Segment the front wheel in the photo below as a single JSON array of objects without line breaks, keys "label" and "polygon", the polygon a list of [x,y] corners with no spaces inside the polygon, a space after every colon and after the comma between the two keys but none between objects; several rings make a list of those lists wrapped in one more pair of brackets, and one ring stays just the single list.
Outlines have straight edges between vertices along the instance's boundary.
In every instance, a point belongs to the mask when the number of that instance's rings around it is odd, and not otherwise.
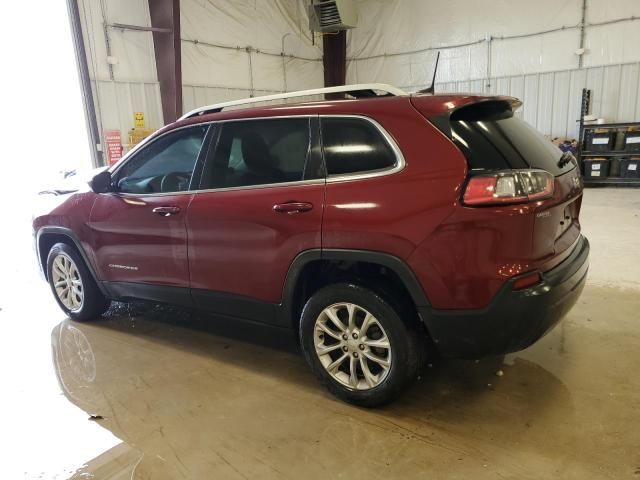
[{"label": "front wheel", "polygon": [[422,356],[419,334],[402,321],[398,313],[383,299],[372,291],[353,284],[337,284],[322,288],[309,299],[302,312],[300,332],[300,341],[306,360],[316,375],[334,395],[350,403],[367,407],[377,406],[393,400],[418,374]]},{"label": "front wheel", "polygon": [[52,291],[57,302],[63,311],[73,320],[88,320],[98,317],[109,308],[110,302],[100,291],[83,260],[74,248],[64,243],[58,243],[51,248],[47,261],[47,277]]}]

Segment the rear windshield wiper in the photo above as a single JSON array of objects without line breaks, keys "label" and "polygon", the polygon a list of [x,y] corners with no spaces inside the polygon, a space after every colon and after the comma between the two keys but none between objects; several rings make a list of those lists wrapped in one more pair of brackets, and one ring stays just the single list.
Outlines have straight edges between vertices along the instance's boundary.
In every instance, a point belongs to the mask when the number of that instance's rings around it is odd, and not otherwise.
[{"label": "rear windshield wiper", "polygon": [[567,151],[568,152],[564,152],[557,164],[559,168],[563,168],[567,164],[572,162],[575,163],[575,158],[571,152]]}]

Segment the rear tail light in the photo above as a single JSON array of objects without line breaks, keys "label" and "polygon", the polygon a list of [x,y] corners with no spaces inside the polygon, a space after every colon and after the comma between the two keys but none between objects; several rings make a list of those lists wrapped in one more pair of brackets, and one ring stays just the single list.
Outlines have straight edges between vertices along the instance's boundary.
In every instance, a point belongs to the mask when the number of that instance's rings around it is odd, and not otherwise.
[{"label": "rear tail light", "polygon": [[554,190],[554,176],[543,170],[525,169],[523,170],[508,170],[487,174],[475,175],[470,178],[463,196],[463,204],[474,206],[519,203],[533,201],[551,197]]}]

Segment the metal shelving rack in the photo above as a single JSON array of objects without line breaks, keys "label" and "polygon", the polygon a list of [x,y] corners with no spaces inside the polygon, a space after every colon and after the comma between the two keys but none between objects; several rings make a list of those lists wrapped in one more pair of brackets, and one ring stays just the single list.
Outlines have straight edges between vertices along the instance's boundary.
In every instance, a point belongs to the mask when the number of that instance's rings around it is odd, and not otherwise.
[{"label": "metal shelving rack", "polygon": [[[583,89],[582,97],[581,112],[579,123],[578,159],[581,166],[584,158],[595,157],[604,157],[608,158],[617,157],[621,157],[640,156],[640,152],[608,150],[599,152],[593,152],[584,150],[586,141],[585,134],[586,130],[602,129],[621,130],[630,127],[640,127],[640,122],[596,124],[585,125],[583,121],[584,116],[589,113],[591,92],[587,89]],[[585,185],[637,186],[640,187],[640,178],[610,177],[602,178],[584,178]]]}]

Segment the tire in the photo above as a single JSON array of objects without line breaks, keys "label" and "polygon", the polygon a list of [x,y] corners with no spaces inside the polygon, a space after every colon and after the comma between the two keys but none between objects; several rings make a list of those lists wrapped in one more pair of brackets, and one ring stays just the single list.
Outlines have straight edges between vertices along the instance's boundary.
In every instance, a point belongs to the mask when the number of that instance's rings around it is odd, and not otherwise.
[{"label": "tire", "polygon": [[57,243],[50,250],[47,260],[47,277],[52,293],[58,304],[68,317],[74,320],[83,321],[94,319],[103,314],[109,307],[111,302],[102,294],[82,258],[74,247],[64,243]]},{"label": "tire", "polygon": [[[397,311],[386,301],[373,291],[353,284],[335,284],[322,288],[312,295],[303,308],[299,333],[302,350],[311,369],[332,394],[345,401],[363,407],[375,407],[392,401],[417,377],[424,357],[424,342],[419,331],[403,322]],[[346,329],[341,329],[331,318],[336,316]],[[335,365],[342,357],[346,357],[336,368]],[[354,364],[356,375],[352,375]],[[372,315],[367,322],[367,314]]]}]

